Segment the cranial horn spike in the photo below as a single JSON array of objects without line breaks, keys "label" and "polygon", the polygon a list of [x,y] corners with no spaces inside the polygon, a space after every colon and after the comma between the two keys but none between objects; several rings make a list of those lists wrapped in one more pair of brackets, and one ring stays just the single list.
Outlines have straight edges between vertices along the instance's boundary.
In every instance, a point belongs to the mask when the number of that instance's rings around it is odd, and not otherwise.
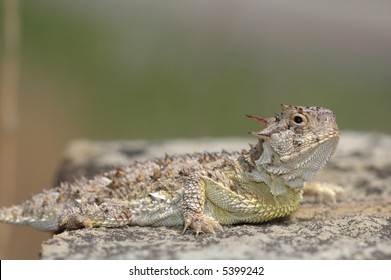
[{"label": "cranial horn spike", "polygon": [[262,139],[267,139],[271,137],[271,135],[266,133],[258,132],[250,132],[248,133]]},{"label": "cranial horn spike", "polygon": [[273,120],[274,122],[274,118],[264,118],[259,116],[253,115],[245,115],[248,117],[262,124],[266,124],[266,125],[270,124]]},{"label": "cranial horn spike", "polygon": [[292,105],[285,104],[281,104],[281,106],[284,111],[292,107]]}]

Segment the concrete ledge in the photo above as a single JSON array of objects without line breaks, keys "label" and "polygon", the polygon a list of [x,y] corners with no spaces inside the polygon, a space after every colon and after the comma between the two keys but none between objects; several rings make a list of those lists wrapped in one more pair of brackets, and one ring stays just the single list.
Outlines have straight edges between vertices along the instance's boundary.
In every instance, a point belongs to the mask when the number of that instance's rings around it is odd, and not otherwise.
[{"label": "concrete ledge", "polygon": [[[259,225],[241,225],[224,227],[224,232],[214,235],[201,235],[197,237],[190,233],[182,235],[180,228],[153,228],[131,227],[115,229],[88,229],[65,232],[57,235],[42,244],[41,255],[43,259],[391,259],[391,137],[383,134],[356,132],[344,132],[338,150],[327,167],[315,179],[329,182],[343,186],[346,192],[345,198],[334,206],[315,203],[311,198],[305,200],[300,208],[290,217]],[[124,165],[131,161],[177,153],[200,151],[218,151],[224,148],[231,150],[245,148],[256,139],[204,139],[161,141],[114,141],[102,142],[83,140],[72,142],[64,155],[64,162],[59,171],[58,180],[71,180],[78,176],[89,176],[115,166]]]}]

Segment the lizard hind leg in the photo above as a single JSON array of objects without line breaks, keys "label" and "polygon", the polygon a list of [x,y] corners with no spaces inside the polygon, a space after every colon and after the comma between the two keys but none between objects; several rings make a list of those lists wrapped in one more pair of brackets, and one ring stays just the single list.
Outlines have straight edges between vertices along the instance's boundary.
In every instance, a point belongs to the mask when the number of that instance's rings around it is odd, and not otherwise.
[{"label": "lizard hind leg", "polygon": [[197,235],[200,233],[215,233],[215,231],[222,231],[223,229],[219,222],[214,219],[213,217],[209,216],[204,213],[205,195],[205,186],[203,180],[199,176],[195,175],[189,177],[186,181],[185,188],[183,196],[183,207],[184,227],[183,234],[189,228],[193,229]]},{"label": "lizard hind leg", "polygon": [[62,230],[68,230],[84,228],[101,227],[121,227],[130,224],[132,216],[132,213],[125,203],[115,199],[107,199],[98,204],[97,203],[84,205],[80,203],[80,205],[67,209],[59,216],[59,228]]}]

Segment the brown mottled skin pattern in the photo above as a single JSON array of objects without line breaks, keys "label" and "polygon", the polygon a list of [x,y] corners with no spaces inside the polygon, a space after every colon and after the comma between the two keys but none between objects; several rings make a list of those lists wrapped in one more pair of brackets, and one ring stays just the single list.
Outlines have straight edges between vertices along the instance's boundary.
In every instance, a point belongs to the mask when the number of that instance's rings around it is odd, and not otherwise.
[{"label": "brown mottled skin pattern", "polygon": [[[0,221],[4,222],[31,226],[41,230],[58,231],[90,227],[118,227],[130,225],[151,226],[183,226],[185,231],[190,228],[197,232],[212,233],[222,229],[222,225],[241,223],[259,223],[289,214],[298,207],[304,190],[305,182],[311,180],[317,171],[323,167],[335,150],[339,139],[339,132],[333,111],[320,107],[309,107],[282,105],[283,111],[274,118],[264,118],[256,116],[247,116],[267,126],[264,130],[251,133],[258,138],[258,143],[252,146],[250,150],[232,153],[198,153],[172,156],[141,162],[136,162],[126,167],[116,169],[89,180],[84,179],[71,183],[65,183],[36,195],[19,205],[0,209]],[[312,183],[311,192],[323,191]]]}]

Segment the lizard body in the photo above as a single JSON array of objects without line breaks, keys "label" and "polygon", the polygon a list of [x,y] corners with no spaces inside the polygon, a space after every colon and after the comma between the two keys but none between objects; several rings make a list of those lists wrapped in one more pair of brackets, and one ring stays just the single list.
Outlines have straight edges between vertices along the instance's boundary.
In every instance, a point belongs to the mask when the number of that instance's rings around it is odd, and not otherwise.
[{"label": "lizard body", "polygon": [[0,221],[10,223],[28,225],[45,231],[58,231],[90,227],[118,227],[130,225],[151,226],[184,226],[184,231],[190,227],[196,232],[212,233],[222,229],[221,225],[227,225],[241,223],[259,223],[289,214],[298,207],[302,196],[304,183],[312,179],[316,172],[323,167],[335,150],[338,142],[339,132],[333,111],[320,107],[307,107],[282,105],[283,111],[274,118],[249,117],[268,126],[261,131],[251,133],[258,137],[258,143],[248,151],[211,153],[200,153],[172,156],[141,162],[135,162],[125,167],[115,169],[90,179],[81,179],[71,183],[65,182],[54,188],[46,190],[19,205],[0,209]]}]

